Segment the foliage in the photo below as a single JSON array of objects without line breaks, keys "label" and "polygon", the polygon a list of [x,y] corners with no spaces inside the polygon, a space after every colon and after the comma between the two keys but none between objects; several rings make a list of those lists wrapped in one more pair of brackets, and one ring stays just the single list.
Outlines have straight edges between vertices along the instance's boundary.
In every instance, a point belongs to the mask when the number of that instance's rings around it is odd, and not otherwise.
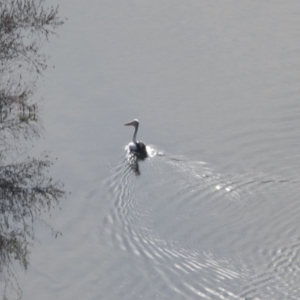
[{"label": "foliage", "polygon": [[[30,248],[34,239],[34,223],[41,213],[49,210],[59,203],[60,199],[64,197],[63,184],[59,181],[55,181],[50,177],[44,175],[52,164],[47,155],[44,155],[38,159],[29,157],[24,161],[17,163],[17,162],[0,166],[0,279],[7,285],[14,289],[14,284],[11,280],[14,275],[10,267],[14,261],[18,261],[23,268],[27,269],[29,262],[29,258]],[[60,233],[53,231],[56,236]]]},{"label": "foliage", "polygon": [[26,63],[30,70],[33,66],[38,74],[47,67],[46,62],[46,57],[39,52],[40,44],[43,39],[48,39],[49,35],[55,33],[54,29],[58,26],[62,25],[63,23],[58,16],[58,8],[45,8],[42,0],[37,1],[33,0],[9,0],[0,3],[0,60],[3,66],[7,62],[10,64],[14,63],[18,67],[22,66]]},{"label": "foliage", "polygon": [[[49,36],[55,34],[55,29],[64,23],[58,16],[58,8],[45,7],[45,0],[0,0],[0,282],[20,296],[21,292],[12,270],[13,261],[18,261],[22,268],[27,269],[29,262],[29,253],[34,240],[34,223],[40,216],[42,212],[47,212],[58,204],[65,195],[62,182],[51,179],[47,173],[53,162],[45,153],[39,158],[27,158],[22,161],[16,160],[25,140],[33,140],[39,138],[41,134],[42,126],[37,103],[33,103],[36,81],[47,66],[47,56],[40,52],[41,45],[49,40]],[[4,292],[3,297],[7,297],[8,293]],[[53,230],[54,234],[59,234]]]},{"label": "foliage", "polygon": [[1,152],[8,150],[17,149],[23,139],[30,139],[39,138],[41,133],[42,127],[41,121],[38,114],[38,104],[29,104],[29,98],[33,95],[33,91],[28,89],[24,90],[21,92],[13,87],[6,86],[5,89],[0,90],[0,146]]}]

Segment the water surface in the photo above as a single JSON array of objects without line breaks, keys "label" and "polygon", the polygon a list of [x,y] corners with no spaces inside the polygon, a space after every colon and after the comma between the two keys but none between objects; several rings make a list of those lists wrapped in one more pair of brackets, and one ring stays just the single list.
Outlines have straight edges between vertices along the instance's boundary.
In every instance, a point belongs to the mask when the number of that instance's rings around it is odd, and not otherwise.
[{"label": "water surface", "polygon": [[[64,180],[71,194],[49,221],[64,234],[57,241],[43,236],[43,229],[39,229],[41,244],[34,247],[28,272],[18,276],[24,299],[32,299],[33,289],[36,298],[51,299],[191,299],[299,299],[299,191],[299,78],[299,3],[292,1],[191,1],[187,2],[173,1],[100,1],[60,3],[60,14],[68,17],[68,21],[60,31],[60,38],[47,48],[56,67],[47,73],[39,91],[44,97],[44,117],[45,137],[33,151],[46,148],[58,157],[54,173]],[[122,124],[134,118],[140,119],[139,137],[158,154],[140,163],[138,176],[130,166],[124,148],[131,138],[133,132]]]}]

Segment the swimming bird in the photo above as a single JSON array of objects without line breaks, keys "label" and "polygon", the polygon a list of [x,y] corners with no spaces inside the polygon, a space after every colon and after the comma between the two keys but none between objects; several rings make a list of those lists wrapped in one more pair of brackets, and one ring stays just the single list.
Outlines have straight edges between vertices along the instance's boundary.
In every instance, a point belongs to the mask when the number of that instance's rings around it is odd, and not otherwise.
[{"label": "swimming bird", "polygon": [[128,148],[129,146],[129,151],[134,154],[139,158],[143,159],[147,157],[148,155],[145,144],[142,142],[136,140],[137,133],[139,125],[139,121],[136,119],[134,119],[134,120],[123,125],[130,126],[130,125],[135,127],[135,128],[132,140],[133,141],[129,143]]}]

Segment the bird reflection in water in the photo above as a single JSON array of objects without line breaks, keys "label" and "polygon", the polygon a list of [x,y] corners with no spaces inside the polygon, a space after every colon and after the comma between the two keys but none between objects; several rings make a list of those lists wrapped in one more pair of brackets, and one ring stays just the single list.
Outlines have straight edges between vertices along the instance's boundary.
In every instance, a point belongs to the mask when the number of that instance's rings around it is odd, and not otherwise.
[{"label": "bird reflection in water", "polygon": [[130,169],[134,172],[135,176],[136,174],[137,176],[141,174],[140,171],[139,164],[139,160],[137,156],[131,153],[127,153],[126,158],[126,160]]}]

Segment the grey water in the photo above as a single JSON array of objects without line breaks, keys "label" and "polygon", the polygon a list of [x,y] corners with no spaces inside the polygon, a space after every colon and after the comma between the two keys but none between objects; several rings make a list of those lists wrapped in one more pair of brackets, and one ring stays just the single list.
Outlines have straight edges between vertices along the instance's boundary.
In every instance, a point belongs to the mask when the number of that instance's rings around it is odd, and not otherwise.
[{"label": "grey water", "polygon": [[[300,299],[300,207],[299,202],[300,182],[300,39],[300,1],[236,1],[176,1],[76,1],[59,2],[59,13],[68,20],[58,31],[59,36],[45,47],[55,68],[48,69],[38,87],[37,94],[43,97],[43,119],[45,135],[31,151],[38,154],[44,148],[57,158],[52,174],[63,180],[69,196],[47,221],[63,235],[55,240],[43,226],[37,224],[36,233],[39,241],[32,249],[28,271],[18,271],[17,278],[24,299]],[[152,156],[138,163],[138,174],[126,158],[125,146],[131,141],[132,129],[122,125],[135,118],[140,120],[139,138],[149,146]]]}]

